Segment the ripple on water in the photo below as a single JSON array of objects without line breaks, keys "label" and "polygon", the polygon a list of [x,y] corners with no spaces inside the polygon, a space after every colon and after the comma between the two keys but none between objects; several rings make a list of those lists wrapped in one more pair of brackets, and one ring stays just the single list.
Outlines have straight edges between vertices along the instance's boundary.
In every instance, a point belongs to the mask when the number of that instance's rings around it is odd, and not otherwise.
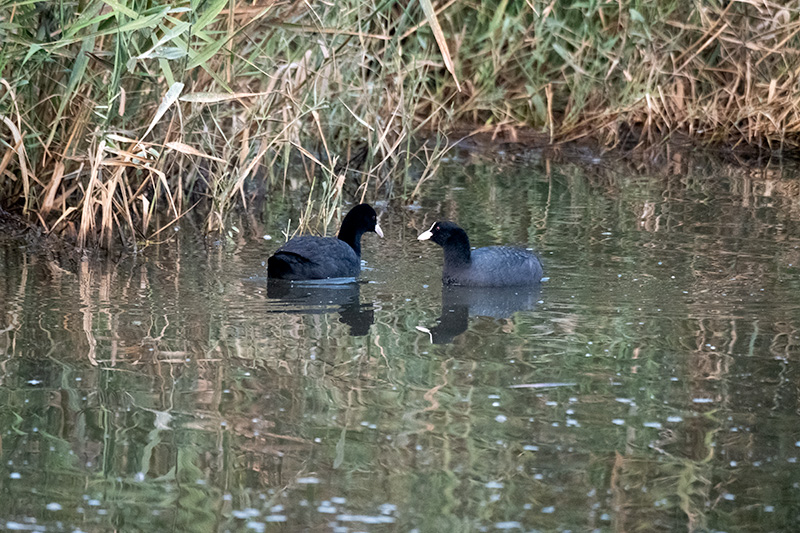
[{"label": "ripple on water", "polygon": [[[212,245],[182,232],[113,263],[59,264],[57,258],[29,254],[0,232],[0,351],[4,353],[1,461],[7,466],[6,530],[108,530],[119,526],[142,531],[190,530],[291,528],[349,530],[445,528],[454,523],[486,530],[591,529],[616,521],[621,508],[648,511],[624,515],[628,529],[685,529],[686,515],[721,530],[775,531],[787,529],[788,502],[800,496],[798,454],[786,453],[785,442],[800,448],[793,359],[800,345],[800,277],[800,229],[796,198],[797,169],[789,162],[767,169],[682,156],[651,170],[607,158],[588,166],[540,155],[522,164],[505,157],[501,166],[453,151],[451,160],[419,188],[409,209],[392,200],[380,213],[387,239],[363,238],[364,270],[358,282],[293,284],[276,291],[264,277],[264,262],[302,213],[308,191],[287,186],[286,197],[269,199],[263,212],[229,222],[243,230]],[[539,252],[548,281],[534,291],[442,291],[442,251],[415,240],[435,219],[453,219],[468,230],[473,245],[517,244]],[[716,507],[673,481],[682,470],[714,479]],[[778,484],[786,498],[774,499]]]}]

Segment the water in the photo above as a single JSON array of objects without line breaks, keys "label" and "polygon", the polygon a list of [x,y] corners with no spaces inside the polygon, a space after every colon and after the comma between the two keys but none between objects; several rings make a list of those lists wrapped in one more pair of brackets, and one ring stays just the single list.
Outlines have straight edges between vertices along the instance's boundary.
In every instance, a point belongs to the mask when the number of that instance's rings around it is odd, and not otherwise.
[{"label": "water", "polygon": [[[380,221],[388,238],[365,235],[362,283],[275,288],[265,282],[263,262],[280,240],[280,229],[302,209],[302,191],[258,217],[243,218],[225,242],[202,242],[188,226],[138,257],[107,264],[61,262],[6,241],[0,247],[0,487],[0,527],[31,531],[592,531],[795,531],[800,523],[800,425],[797,360],[800,355],[800,184],[796,168],[748,169],[738,165],[683,159],[657,170],[637,170],[617,161],[553,162],[534,156],[520,163],[499,163],[466,154],[445,165],[414,206],[391,205]],[[534,291],[441,291],[441,249],[415,237],[441,217],[459,221],[476,245],[511,243],[533,246],[542,255],[547,280]]]}]

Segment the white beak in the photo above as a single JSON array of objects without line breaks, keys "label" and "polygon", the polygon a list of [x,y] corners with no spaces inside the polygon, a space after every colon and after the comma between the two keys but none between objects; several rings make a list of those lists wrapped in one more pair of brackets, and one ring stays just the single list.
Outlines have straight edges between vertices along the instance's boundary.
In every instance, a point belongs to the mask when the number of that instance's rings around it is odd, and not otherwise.
[{"label": "white beak", "polygon": [[435,226],[436,226],[436,222],[434,222],[429,229],[418,236],[418,240],[422,241],[425,240],[429,240],[433,235],[432,231]]},{"label": "white beak", "polygon": [[374,230],[377,235],[382,238],[384,237],[383,231],[382,230],[379,224],[376,222],[375,228]]}]

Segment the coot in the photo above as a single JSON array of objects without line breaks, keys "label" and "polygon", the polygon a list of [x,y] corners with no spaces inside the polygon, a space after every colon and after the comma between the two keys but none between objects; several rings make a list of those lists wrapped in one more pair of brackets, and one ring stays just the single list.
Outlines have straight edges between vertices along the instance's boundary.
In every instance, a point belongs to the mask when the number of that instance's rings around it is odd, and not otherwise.
[{"label": "coot", "polygon": [[297,280],[324,279],[328,278],[355,277],[360,273],[361,239],[363,233],[373,231],[383,238],[383,233],[377,221],[377,214],[369,204],[359,204],[351,209],[344,219],[337,237],[302,236],[291,239],[274,253],[268,260],[268,277],[276,279]]},{"label": "coot", "polygon": [[419,235],[418,240],[430,240],[442,246],[444,252],[443,285],[454,285],[480,287],[528,285],[538,283],[542,277],[542,266],[536,255],[522,248],[503,246],[493,246],[471,250],[469,240],[465,231],[453,222],[441,221],[433,224],[429,230]]}]

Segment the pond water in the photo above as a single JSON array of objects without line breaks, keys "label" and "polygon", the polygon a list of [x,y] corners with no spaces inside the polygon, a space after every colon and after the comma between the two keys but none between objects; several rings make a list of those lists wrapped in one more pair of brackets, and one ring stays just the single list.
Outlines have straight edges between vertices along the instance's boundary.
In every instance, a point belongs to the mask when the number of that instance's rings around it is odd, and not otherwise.
[{"label": "pond water", "polygon": [[[64,264],[8,241],[0,245],[0,487],[0,527],[34,531],[329,531],[334,532],[591,531],[794,531],[800,524],[800,371],[800,174],[792,167],[748,168],[741,164],[675,157],[658,169],[642,169],[614,160],[556,161],[532,153],[515,164],[462,152],[446,163],[413,205],[382,204],[383,241],[368,233],[363,240],[366,265],[360,284],[273,287],[264,282],[264,262],[303,207],[302,191],[241,220],[225,242],[204,242],[188,224],[160,244],[117,262]],[[537,249],[544,261],[546,280],[532,291],[441,291],[441,248],[415,238],[436,219],[458,220],[476,246],[514,242]]]}]

